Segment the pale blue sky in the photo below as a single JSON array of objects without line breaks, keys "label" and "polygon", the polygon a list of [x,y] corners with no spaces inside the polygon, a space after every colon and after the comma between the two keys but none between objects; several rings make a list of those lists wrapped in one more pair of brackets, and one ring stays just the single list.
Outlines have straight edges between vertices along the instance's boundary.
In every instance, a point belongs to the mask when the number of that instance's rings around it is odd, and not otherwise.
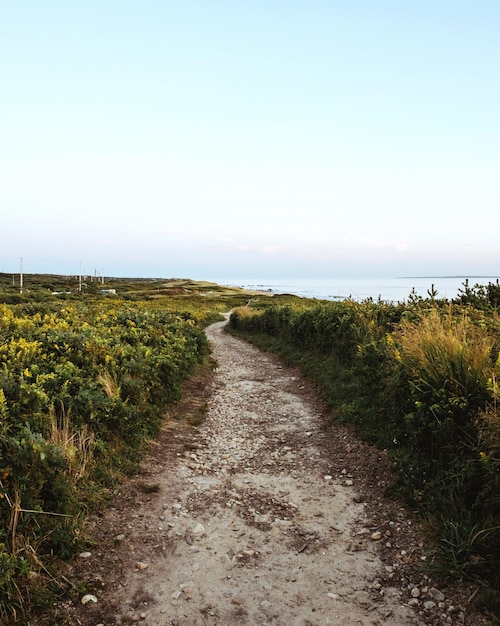
[{"label": "pale blue sky", "polygon": [[22,256],[26,272],[71,273],[101,271],[108,275],[217,277],[317,277],[470,274],[500,274],[500,2],[496,0],[329,0],[182,1],[71,0],[0,0],[0,200],[1,222],[0,271],[17,271]]}]

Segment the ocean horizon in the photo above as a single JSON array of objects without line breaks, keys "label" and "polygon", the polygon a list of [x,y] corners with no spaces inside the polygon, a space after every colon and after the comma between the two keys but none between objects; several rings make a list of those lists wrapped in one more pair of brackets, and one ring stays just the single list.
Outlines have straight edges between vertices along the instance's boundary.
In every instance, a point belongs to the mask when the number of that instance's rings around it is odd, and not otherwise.
[{"label": "ocean horizon", "polygon": [[485,285],[491,282],[496,282],[499,278],[492,276],[470,276],[446,276],[378,278],[357,278],[307,279],[303,278],[293,279],[248,278],[218,279],[213,281],[221,285],[241,287],[245,289],[282,294],[291,294],[306,298],[339,301],[347,299],[362,301],[369,298],[390,302],[407,302],[412,291],[424,298],[428,297],[431,290],[437,291],[436,298],[444,298],[450,300],[457,297],[467,281],[470,287],[476,284]]}]

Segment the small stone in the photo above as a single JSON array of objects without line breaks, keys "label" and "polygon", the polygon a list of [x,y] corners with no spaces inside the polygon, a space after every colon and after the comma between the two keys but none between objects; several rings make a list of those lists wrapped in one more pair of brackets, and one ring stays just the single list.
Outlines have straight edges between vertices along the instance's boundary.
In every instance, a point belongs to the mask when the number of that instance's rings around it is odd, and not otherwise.
[{"label": "small stone", "polygon": [[425,604],[423,605],[425,610],[430,610],[436,607],[436,603],[434,601],[430,600],[427,601],[423,603]]},{"label": "small stone", "polygon": [[202,535],[205,533],[205,529],[203,525],[201,523],[197,523],[191,531],[193,535],[201,536]]},{"label": "small stone", "polygon": [[115,537],[115,541],[118,542],[120,542],[124,540],[125,539],[125,535],[123,534],[119,534]]},{"label": "small stone", "polygon": [[420,601],[416,598],[412,598],[412,599],[408,601],[408,605],[412,607],[418,607],[420,603]]},{"label": "small stone", "polygon": [[96,596],[91,594],[86,594],[88,595],[83,596],[81,600],[82,605],[86,605],[90,603],[97,603],[98,601],[97,597]]},{"label": "small stone", "polygon": [[135,568],[138,570],[142,571],[148,568],[149,566],[149,564],[142,562],[139,561],[135,563]]},{"label": "small stone", "polygon": [[445,595],[439,590],[433,587],[431,588],[430,588],[427,595],[433,600],[437,602],[443,602],[445,598]]},{"label": "small stone", "polygon": [[411,594],[412,598],[416,598],[420,597],[421,594],[419,589],[416,587],[415,587],[411,590]]},{"label": "small stone", "polygon": [[339,596],[336,594],[331,592],[327,594],[328,597],[335,600],[338,599]]},{"label": "small stone", "polygon": [[332,480],[333,476],[331,475],[325,475],[324,478],[324,480],[328,481]]},{"label": "small stone", "polygon": [[379,531],[375,531],[371,536],[371,540],[373,541],[377,541],[381,539],[382,537],[382,533]]},{"label": "small stone", "polygon": [[87,559],[91,557],[92,555],[92,553],[90,552],[83,552],[79,554],[79,556],[80,558]]}]

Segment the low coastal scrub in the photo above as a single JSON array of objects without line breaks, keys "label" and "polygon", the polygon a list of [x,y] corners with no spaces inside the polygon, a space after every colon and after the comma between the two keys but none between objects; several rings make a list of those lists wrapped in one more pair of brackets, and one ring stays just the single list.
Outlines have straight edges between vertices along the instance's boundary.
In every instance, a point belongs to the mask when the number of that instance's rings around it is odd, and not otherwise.
[{"label": "low coastal scrub", "polygon": [[85,548],[85,517],[90,512],[100,510],[112,496],[122,478],[136,468],[146,441],[158,433],[165,407],[179,398],[182,383],[208,355],[209,347],[203,327],[234,304],[244,301],[241,296],[211,298],[198,290],[191,293],[176,285],[172,295],[150,289],[147,300],[133,293],[127,299],[86,294],[38,299],[33,292],[16,304],[0,304],[0,623],[21,622],[26,609],[51,600],[53,592],[61,590],[58,569],[60,561]]},{"label": "low coastal scrub", "polygon": [[286,301],[257,301],[251,306],[236,309],[231,316],[229,330],[281,355],[287,360],[301,366],[306,374],[313,378],[336,419],[354,424],[360,434],[388,451],[397,466],[398,479],[394,489],[419,510],[434,540],[434,550],[428,565],[436,575],[484,579],[498,590],[500,565],[500,427],[499,385],[500,371],[500,322],[496,301],[499,293],[490,287],[466,288],[454,302],[439,300],[433,292],[426,300],[411,295],[407,304],[391,304],[369,300],[362,303],[351,301],[331,302],[290,299]]}]

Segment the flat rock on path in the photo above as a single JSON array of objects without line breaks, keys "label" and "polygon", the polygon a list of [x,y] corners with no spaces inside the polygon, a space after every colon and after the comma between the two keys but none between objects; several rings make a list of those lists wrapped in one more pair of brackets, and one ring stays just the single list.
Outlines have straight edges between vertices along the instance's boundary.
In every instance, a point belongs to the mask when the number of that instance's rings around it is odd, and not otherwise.
[{"label": "flat rock on path", "polygon": [[[275,626],[314,625],[411,625],[421,623],[398,589],[377,582],[384,567],[377,554],[379,543],[370,535],[364,503],[356,502],[356,486],[348,477],[331,476],[322,452],[327,434],[322,426],[321,412],[295,372],[281,365],[278,360],[223,332],[224,321],[206,329],[218,364],[205,422],[197,429],[189,447],[154,476],[154,483],[140,510],[116,519],[116,554],[105,556],[116,561],[117,578],[114,588],[104,584],[96,602],[79,609],[87,624],[110,626],[135,622],[150,625],[271,625]],[[97,561],[104,556],[91,555]]]}]

